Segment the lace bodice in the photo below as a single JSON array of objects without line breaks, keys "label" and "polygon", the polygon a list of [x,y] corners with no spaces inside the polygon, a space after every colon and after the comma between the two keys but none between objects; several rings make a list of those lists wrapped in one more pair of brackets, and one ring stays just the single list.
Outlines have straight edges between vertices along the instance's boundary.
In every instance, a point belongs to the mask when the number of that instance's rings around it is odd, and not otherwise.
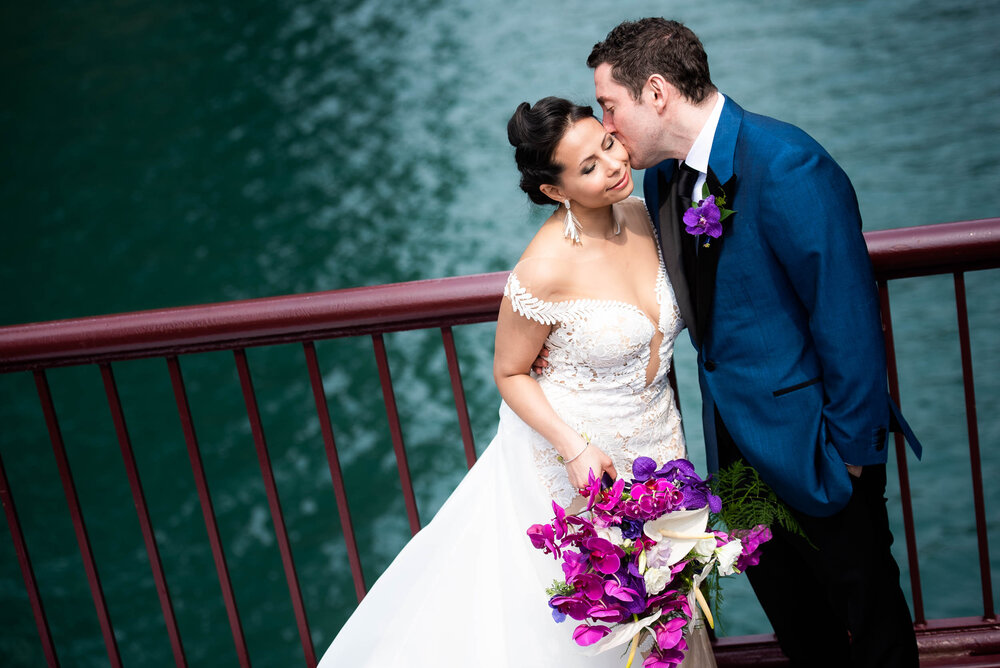
[{"label": "lace bodice", "polygon": [[[611,457],[620,475],[630,475],[632,461],[639,456],[649,456],[659,463],[685,455],[685,445],[673,393],[667,378],[674,340],[684,326],[661,257],[654,285],[659,310],[656,324],[636,305],[622,301],[603,299],[577,299],[547,302],[532,295],[529,286],[522,285],[515,271],[510,274],[504,292],[517,314],[553,327],[546,341],[549,365],[536,379],[556,413],[573,428],[590,436],[591,441]],[[555,449],[533,430],[531,445],[538,474],[553,498],[566,505],[575,494]],[[652,355],[651,345],[658,330],[663,336],[657,349],[659,365],[647,386],[647,371]]]}]

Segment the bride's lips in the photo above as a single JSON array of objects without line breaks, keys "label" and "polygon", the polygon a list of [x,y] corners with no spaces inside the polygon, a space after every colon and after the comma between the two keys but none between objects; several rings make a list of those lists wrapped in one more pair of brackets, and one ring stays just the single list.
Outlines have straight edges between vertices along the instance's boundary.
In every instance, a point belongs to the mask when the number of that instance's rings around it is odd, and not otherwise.
[{"label": "bride's lips", "polygon": [[620,190],[627,186],[630,180],[630,170],[626,169],[621,180],[607,190]]}]

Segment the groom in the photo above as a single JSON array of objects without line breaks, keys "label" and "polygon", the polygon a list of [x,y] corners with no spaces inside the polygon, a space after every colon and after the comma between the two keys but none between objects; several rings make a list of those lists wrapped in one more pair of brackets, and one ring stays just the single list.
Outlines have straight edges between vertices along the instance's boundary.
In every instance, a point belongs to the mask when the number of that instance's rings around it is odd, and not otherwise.
[{"label": "groom", "polygon": [[[919,457],[920,447],[887,394],[885,354],[876,290],[854,190],[844,172],[821,146],[797,127],[745,111],[714,88],[703,47],[694,33],[678,22],[652,18],[619,24],[589,55],[604,124],[629,151],[634,168],[645,168],[644,191],[649,212],[660,233],[666,267],[697,354],[709,470],[746,460],[791,508],[814,546],[777,528],[761,559],[747,574],[785,652],[795,666],[917,666],[917,653],[910,613],[899,585],[899,570],[891,554],[885,496],[886,430],[902,429]],[[705,184],[711,196],[699,206]],[[719,223],[720,209],[734,212]]]}]

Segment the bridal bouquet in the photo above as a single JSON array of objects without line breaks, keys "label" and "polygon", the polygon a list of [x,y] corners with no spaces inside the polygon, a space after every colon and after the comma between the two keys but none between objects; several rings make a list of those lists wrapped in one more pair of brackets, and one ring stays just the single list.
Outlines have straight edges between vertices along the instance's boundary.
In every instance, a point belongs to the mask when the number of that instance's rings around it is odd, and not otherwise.
[{"label": "bridal bouquet", "polygon": [[771,538],[769,529],[763,524],[727,532],[709,530],[710,513],[719,515],[723,504],[685,458],[671,461],[659,468],[651,458],[641,457],[634,461],[632,481],[619,480],[603,484],[592,475],[588,485],[580,494],[587,496],[586,509],[575,515],[553,501],[554,518],[550,523],[532,525],[527,532],[533,546],[561,561],[564,577],[547,590],[554,620],[561,623],[567,616],[582,622],[573,633],[574,640],[595,654],[631,642],[626,668],[630,667],[643,636],[652,638],[652,648],[643,668],[672,668],[681,662],[688,647],[683,632],[692,619],[693,605],[700,606],[710,627],[714,620],[699,586],[708,576],[737,574],[759,561],[759,546]]}]

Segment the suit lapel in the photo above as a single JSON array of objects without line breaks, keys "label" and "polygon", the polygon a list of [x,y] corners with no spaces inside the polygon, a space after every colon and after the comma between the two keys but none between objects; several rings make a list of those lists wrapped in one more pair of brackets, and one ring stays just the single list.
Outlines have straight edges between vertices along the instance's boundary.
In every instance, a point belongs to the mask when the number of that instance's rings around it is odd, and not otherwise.
[{"label": "suit lapel", "polygon": [[676,183],[673,178],[675,161],[669,161],[670,165],[665,168],[656,168],[656,186],[660,205],[656,218],[659,224],[660,242],[665,266],[681,316],[684,320],[696,345],[700,345],[699,330],[696,324],[697,318],[689,287],[695,279],[693,268],[694,253],[690,235],[682,234],[682,226],[677,213],[677,192]]},{"label": "suit lapel", "polygon": [[[724,191],[727,202],[727,208],[732,208],[737,184],[734,169],[736,143],[743,117],[743,109],[730,99],[726,98],[713,141],[707,177],[709,193],[717,196]],[[696,301],[695,307],[697,330],[703,336],[708,332],[709,320],[714,297],[717,270],[723,244],[728,233],[735,220],[739,218],[738,211],[722,223],[724,233],[718,238],[711,240],[707,249],[703,246],[697,248],[696,276],[694,278]]]},{"label": "suit lapel", "polygon": [[[714,298],[716,274],[722,247],[733,219],[738,214],[734,214],[722,223],[723,232],[720,237],[711,239],[707,247],[702,244],[697,250],[696,276],[694,280],[696,299],[695,309],[696,313],[697,328],[699,332],[706,332],[709,324],[708,320]],[[719,182],[710,166],[707,177],[709,193],[718,196],[723,192],[723,187]],[[731,178],[724,191],[728,203],[732,201],[733,193],[729,191],[735,189],[735,179]]]}]

